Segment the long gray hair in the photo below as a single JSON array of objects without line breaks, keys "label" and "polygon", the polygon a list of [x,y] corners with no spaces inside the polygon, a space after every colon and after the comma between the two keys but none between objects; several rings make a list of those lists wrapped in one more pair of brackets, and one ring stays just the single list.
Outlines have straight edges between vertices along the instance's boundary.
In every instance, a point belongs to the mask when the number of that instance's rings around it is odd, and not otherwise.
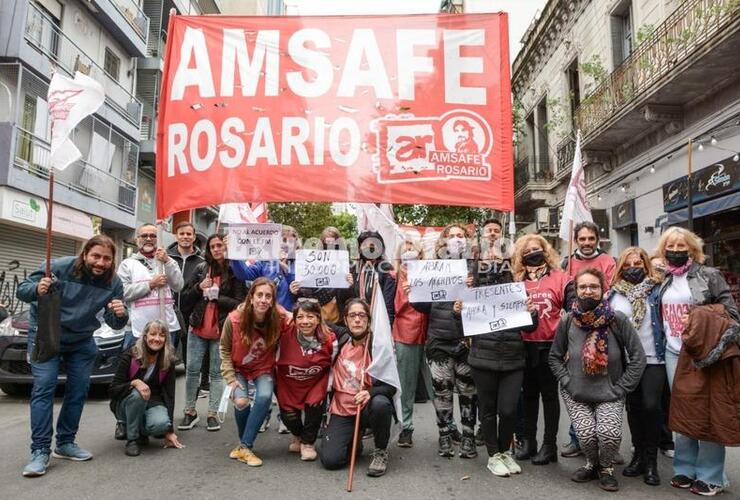
[{"label": "long gray hair", "polygon": [[140,363],[142,367],[147,368],[149,364],[146,346],[146,339],[149,333],[154,329],[165,333],[166,340],[163,348],[157,355],[157,368],[162,372],[166,372],[173,368],[175,363],[176,357],[174,352],[174,348],[171,342],[168,326],[161,320],[157,319],[148,322],[145,326],[142,335],[137,340],[132,350],[132,354]]}]

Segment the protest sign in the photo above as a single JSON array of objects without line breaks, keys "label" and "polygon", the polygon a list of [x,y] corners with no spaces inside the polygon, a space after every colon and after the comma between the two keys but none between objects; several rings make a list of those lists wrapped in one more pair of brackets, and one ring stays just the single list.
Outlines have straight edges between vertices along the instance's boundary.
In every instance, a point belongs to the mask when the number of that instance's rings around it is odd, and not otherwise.
[{"label": "protest sign", "polygon": [[227,234],[227,258],[234,260],[277,260],[280,256],[280,247],[282,239],[282,226],[279,224],[242,224],[240,225],[230,225]]},{"label": "protest sign", "polygon": [[296,250],[295,273],[296,279],[302,287],[313,288],[349,288],[346,277],[349,273],[349,256],[347,251],[343,250]]},{"label": "protest sign", "polygon": [[512,328],[532,325],[531,315],[527,310],[527,297],[524,282],[511,283],[475,288],[466,290],[463,297],[462,322],[465,336],[472,336]]},{"label": "protest sign", "polygon": [[413,303],[418,302],[440,302],[453,301],[461,298],[466,288],[465,282],[468,274],[466,259],[457,260],[429,260],[407,261],[408,279],[411,289],[408,300]]}]

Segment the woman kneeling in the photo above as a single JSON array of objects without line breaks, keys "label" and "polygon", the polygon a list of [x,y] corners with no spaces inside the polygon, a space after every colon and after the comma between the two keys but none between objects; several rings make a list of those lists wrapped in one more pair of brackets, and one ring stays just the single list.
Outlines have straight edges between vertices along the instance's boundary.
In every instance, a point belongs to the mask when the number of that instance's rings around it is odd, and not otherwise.
[{"label": "woman kneeling", "polygon": [[164,438],[165,447],[183,448],[172,428],[175,393],[175,359],[166,324],[158,319],[146,324],[142,335],[132,347],[121,355],[116,373],[109,389],[111,400],[110,406],[119,421],[126,422],[126,438],[125,453],[129,456],[139,456],[140,446],[148,443],[149,437]]},{"label": "woman kneeling", "polygon": [[[328,470],[338,469],[349,463],[353,442],[355,417],[359,408],[361,408],[360,424],[362,429],[372,428],[375,447],[367,475],[373,477],[381,476],[387,471],[388,453],[387,449],[394,412],[393,399],[396,388],[381,381],[372,379],[366,371],[371,362],[372,344],[372,334],[369,327],[370,319],[370,308],[366,301],[359,299],[351,299],[345,306],[345,323],[349,330],[351,338],[342,345],[334,365],[332,390],[333,394],[330,410],[330,420],[324,436],[320,452],[321,463]],[[361,432],[355,437],[361,440]],[[360,453],[361,441],[357,445]]]}]

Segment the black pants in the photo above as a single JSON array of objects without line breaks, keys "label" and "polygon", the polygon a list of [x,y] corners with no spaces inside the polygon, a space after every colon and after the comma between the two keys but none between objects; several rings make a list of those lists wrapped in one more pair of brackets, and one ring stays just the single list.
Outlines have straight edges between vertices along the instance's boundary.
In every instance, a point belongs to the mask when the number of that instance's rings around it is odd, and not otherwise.
[{"label": "black pants", "polygon": [[524,419],[524,437],[535,442],[537,434],[537,425],[539,414],[539,402],[541,394],[544,416],[545,428],[544,432],[543,443],[555,446],[556,442],[560,412],[560,406],[557,381],[549,368],[548,359],[551,343],[533,342],[526,342],[527,360],[524,374],[523,387]]},{"label": "black pants", "polygon": [[660,441],[662,422],[662,395],[666,380],[666,366],[653,364],[646,366],[638,386],[633,392],[627,395],[627,411],[628,421],[632,438],[632,443],[636,451],[645,450],[656,453]]},{"label": "black pants", "polygon": [[[324,404],[320,404],[312,406],[306,405],[303,412],[298,410],[280,410],[280,415],[283,422],[293,436],[299,437],[302,443],[307,444],[314,444],[316,440],[321,423],[324,410]],[[303,413],[303,421],[301,418],[301,413]]]},{"label": "black pants", "polygon": [[670,387],[667,380],[667,375],[662,394],[661,409],[661,419],[662,423],[661,428],[661,433],[659,447],[663,450],[674,450],[675,445],[673,438],[673,434],[669,427],[669,419],[671,394]]},{"label": "black pants", "polygon": [[[349,463],[352,446],[352,439],[354,431],[355,416],[341,416],[332,414],[323,438],[319,452],[321,462],[324,468],[331,470],[340,469]],[[393,404],[385,395],[375,395],[362,411],[360,424],[361,429],[371,428],[373,432],[375,449],[387,449],[394,409]],[[360,432],[359,439],[361,439],[362,432]]]},{"label": "black pants", "polygon": [[513,437],[516,420],[517,406],[524,375],[523,370],[503,371],[492,371],[473,368],[472,374],[477,390],[479,410],[479,416],[488,454],[490,456],[503,452],[509,449]]}]

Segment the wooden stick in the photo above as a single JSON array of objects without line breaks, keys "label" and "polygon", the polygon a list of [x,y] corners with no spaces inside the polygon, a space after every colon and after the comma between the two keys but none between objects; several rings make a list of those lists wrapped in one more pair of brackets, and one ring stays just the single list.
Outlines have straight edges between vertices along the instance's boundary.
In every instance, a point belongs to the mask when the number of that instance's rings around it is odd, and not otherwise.
[{"label": "wooden stick", "polygon": [[693,231],[693,207],[692,184],[692,175],[693,143],[692,139],[689,139],[688,144],[688,148],[687,153],[688,157],[687,196],[687,223],[689,231]]},{"label": "wooden stick", "polygon": [[[352,488],[354,472],[356,461],[356,455],[358,444],[358,439],[362,439],[359,434],[362,408],[359,404],[356,410],[352,449],[350,460],[350,466],[347,484],[347,492],[351,492]],[[363,363],[360,372],[360,391],[363,390],[367,361],[369,340],[369,336],[365,338],[363,354]],[[376,274],[373,285],[373,290],[370,307],[370,311],[372,312],[374,308],[376,293],[376,288],[378,285],[378,279]]]},{"label": "wooden stick", "polygon": [[[159,320],[166,322],[166,318],[165,295],[164,287],[158,287],[159,313]],[[156,229],[157,227],[157,247],[163,244],[163,234],[162,221],[157,219]],[[161,271],[162,274],[165,274],[164,263],[160,262],[157,262],[157,269]]]},{"label": "wooden stick", "polygon": [[53,205],[54,177],[54,167],[50,165],[49,175],[48,198],[46,237],[46,256],[45,277],[51,277],[51,263],[52,241],[52,227]]},{"label": "wooden stick", "polygon": [[569,277],[571,270],[571,265],[573,249],[573,242],[574,238],[573,231],[573,220],[571,219],[569,223],[569,242],[567,262],[566,273]]}]

